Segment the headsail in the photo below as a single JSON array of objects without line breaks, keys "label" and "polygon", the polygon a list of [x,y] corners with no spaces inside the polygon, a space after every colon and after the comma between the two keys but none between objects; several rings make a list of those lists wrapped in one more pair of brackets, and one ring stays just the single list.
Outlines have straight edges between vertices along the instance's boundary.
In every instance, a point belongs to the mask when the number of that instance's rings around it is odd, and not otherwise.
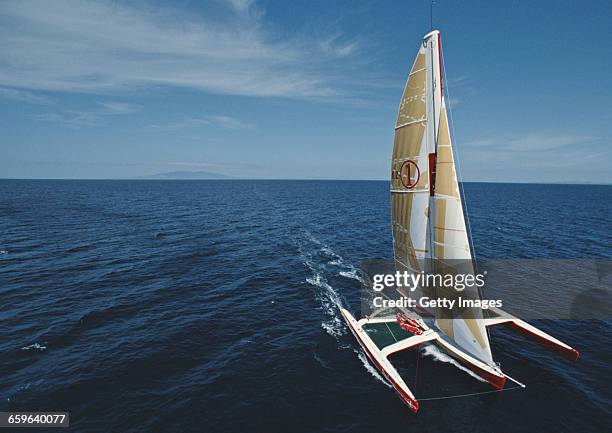
[{"label": "headsail", "polygon": [[[437,30],[425,36],[410,73],[402,98],[395,130],[391,183],[392,222],[396,268],[401,272],[405,270],[414,272],[438,270],[442,267],[447,268],[461,260],[461,273],[472,272],[471,254],[459,188],[442,86],[440,36]],[[446,310],[436,311],[436,324],[449,339],[462,349],[488,364],[493,364],[489,341],[480,309],[465,309],[450,313]]]},{"label": "headsail", "polygon": [[[434,211],[430,223],[433,228],[433,251],[434,267],[443,272],[458,272],[464,274],[473,274],[472,258],[459,188],[445,104],[443,100],[436,156],[435,185],[433,200]],[[473,355],[489,364],[493,364],[492,355],[481,309],[477,308],[455,309],[451,317],[441,314],[437,316],[436,324],[444,333],[461,347]],[[473,287],[459,294],[464,298],[475,298],[479,296],[477,289]]]}]

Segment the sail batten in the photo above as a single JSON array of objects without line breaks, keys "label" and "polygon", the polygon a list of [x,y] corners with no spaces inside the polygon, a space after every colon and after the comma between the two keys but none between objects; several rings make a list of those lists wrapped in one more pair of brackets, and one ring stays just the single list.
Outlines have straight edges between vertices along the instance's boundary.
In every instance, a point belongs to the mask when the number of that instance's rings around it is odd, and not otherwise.
[{"label": "sail batten", "polygon": [[424,125],[427,121],[426,117],[422,119],[420,119],[409,122],[399,125],[395,127],[396,130],[409,126],[416,124],[422,123]]}]

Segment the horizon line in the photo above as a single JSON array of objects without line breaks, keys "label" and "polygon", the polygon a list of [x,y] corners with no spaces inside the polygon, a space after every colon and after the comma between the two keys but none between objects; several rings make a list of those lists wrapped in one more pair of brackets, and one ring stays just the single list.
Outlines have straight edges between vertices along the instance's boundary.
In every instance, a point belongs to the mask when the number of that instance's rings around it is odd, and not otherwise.
[{"label": "horizon line", "polygon": [[[0,177],[0,181],[134,181],[138,182],[149,181],[157,182],[162,181],[326,181],[359,182],[390,182],[390,180],[382,179],[349,179],[327,178],[237,178],[229,177],[221,178],[199,179],[196,178],[192,179],[169,178],[165,179],[145,178],[70,178],[18,178]],[[467,181],[458,181],[461,183],[479,183],[502,184],[549,185],[569,185],[592,186],[612,186],[612,182],[607,183],[599,182],[532,182],[480,180],[471,180]]]}]

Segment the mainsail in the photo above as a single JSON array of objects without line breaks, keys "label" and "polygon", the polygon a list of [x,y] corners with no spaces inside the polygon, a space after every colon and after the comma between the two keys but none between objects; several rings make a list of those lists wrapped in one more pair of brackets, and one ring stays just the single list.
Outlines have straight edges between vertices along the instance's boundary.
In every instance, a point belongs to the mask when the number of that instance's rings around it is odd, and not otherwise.
[{"label": "mainsail", "polygon": [[[461,273],[474,272],[471,263],[472,258],[457,177],[442,85],[442,70],[439,31],[434,31],[425,36],[409,75],[400,104],[396,126],[392,162],[391,185],[392,223],[396,269],[401,272],[429,272],[443,269],[447,272],[460,262]],[[481,309],[475,309],[441,310],[436,311],[436,326],[456,345],[490,365],[494,365]],[[452,288],[452,295],[460,294]]]},{"label": "mainsail", "polygon": [[428,156],[429,152],[427,136],[428,126],[428,91],[427,66],[430,61],[428,50],[421,46],[409,75],[401,101],[396,125],[392,163],[391,188],[392,224],[396,265],[400,271],[408,270],[414,272],[421,272],[427,251],[429,199],[429,173]]}]

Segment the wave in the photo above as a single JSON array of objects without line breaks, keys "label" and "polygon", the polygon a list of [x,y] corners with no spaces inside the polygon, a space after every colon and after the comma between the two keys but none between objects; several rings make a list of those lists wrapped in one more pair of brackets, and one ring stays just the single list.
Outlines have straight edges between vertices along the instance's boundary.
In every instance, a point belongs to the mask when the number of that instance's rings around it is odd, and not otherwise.
[{"label": "wave", "polygon": [[341,316],[340,310],[343,306],[340,295],[329,283],[325,275],[327,271],[326,264],[317,261],[316,257],[322,253],[328,256],[333,256],[340,260],[342,258],[328,246],[312,236],[310,233],[306,232],[305,237],[302,241],[298,240],[298,246],[303,263],[309,268],[313,275],[307,278],[306,282],[317,288],[316,295],[323,309],[329,319],[321,323],[322,328],[329,334],[337,339],[346,333],[346,327]]},{"label": "wave", "polygon": [[360,350],[354,349],[355,353],[357,353],[358,357],[362,362],[366,370],[375,378],[379,381],[386,385],[387,387],[392,388],[392,385],[382,376],[380,374],[370,363],[367,357],[364,352]]},{"label": "wave", "polygon": [[29,345],[21,348],[21,350],[29,351],[32,350],[36,350],[43,351],[47,349],[47,347],[38,343],[34,343],[34,344]]},{"label": "wave", "polygon": [[360,276],[360,271],[356,269],[353,269],[349,271],[340,271],[338,274],[343,277],[356,280],[362,283],[365,283],[364,279]]},{"label": "wave", "polygon": [[343,257],[335,252],[328,246],[324,244],[320,243],[322,245],[321,252],[328,256],[331,260],[327,262],[327,266],[328,265],[340,268],[341,270],[338,271],[338,275],[347,278],[356,280],[362,283],[366,283],[365,282],[361,275],[361,270],[357,268],[350,263],[346,261]]},{"label": "wave", "polygon": [[319,241],[319,243],[322,247],[321,248],[321,253],[328,256],[329,258],[343,262],[343,258],[335,252],[328,246],[324,244]]},{"label": "wave", "polygon": [[346,333],[345,325],[341,318],[340,312],[340,308],[343,308],[339,294],[330,286],[324,276],[315,270],[313,270],[313,277],[307,278],[306,281],[310,284],[322,290],[317,292],[317,296],[323,309],[329,318],[330,319],[321,323],[322,328],[326,330],[327,333],[335,337],[340,337]]},{"label": "wave", "polygon": [[[347,349],[352,348],[368,373],[386,386],[392,388],[391,384],[372,366],[364,352],[352,345],[347,345],[343,343],[340,337],[347,333],[347,328],[340,312],[343,305],[340,295],[329,283],[325,275],[337,274],[345,278],[353,279],[363,283],[364,281],[360,274],[360,270],[347,261],[330,247],[307,232],[302,242],[298,241],[299,252],[304,264],[311,270],[312,276],[305,280],[318,289],[317,296],[328,319],[321,323],[322,328],[330,335],[336,339],[341,349]],[[330,266],[337,269],[329,269]]]},{"label": "wave", "polygon": [[436,361],[441,362],[448,363],[454,366],[460,370],[466,372],[471,376],[482,382],[486,382],[486,380],[476,374],[472,371],[463,366],[454,359],[445,353],[440,350],[434,345],[426,345],[423,351],[424,355],[432,357]]}]

